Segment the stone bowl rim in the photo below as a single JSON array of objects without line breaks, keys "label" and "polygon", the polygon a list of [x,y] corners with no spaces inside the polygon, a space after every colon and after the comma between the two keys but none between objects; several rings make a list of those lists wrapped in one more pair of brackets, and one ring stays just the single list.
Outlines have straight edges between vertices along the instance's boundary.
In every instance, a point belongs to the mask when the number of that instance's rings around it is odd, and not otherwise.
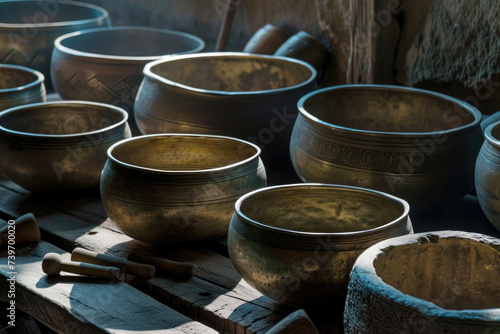
[{"label": "stone bowl rim", "polygon": [[500,239],[490,236],[472,232],[446,230],[444,231],[424,232],[406,235],[384,240],[370,247],[361,254],[357,259],[352,269],[362,281],[364,285],[370,286],[370,291],[375,291],[382,299],[390,300],[399,307],[412,309],[431,317],[462,319],[463,320],[479,320],[493,322],[500,322],[500,308],[480,309],[466,309],[462,310],[446,309],[439,306],[433,303],[404,293],[392,286],[386,283],[378,276],[374,267],[373,263],[378,256],[383,254],[384,250],[389,248],[391,249],[399,246],[432,242],[437,236],[439,239],[454,238],[462,238],[489,245],[493,244],[500,246]]}]

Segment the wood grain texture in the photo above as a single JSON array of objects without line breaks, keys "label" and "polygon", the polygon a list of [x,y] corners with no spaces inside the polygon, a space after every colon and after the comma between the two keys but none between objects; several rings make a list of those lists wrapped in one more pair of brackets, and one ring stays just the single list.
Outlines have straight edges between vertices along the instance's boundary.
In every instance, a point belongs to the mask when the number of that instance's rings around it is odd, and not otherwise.
[{"label": "wood grain texture", "polygon": [[[19,250],[16,259],[16,294],[15,299],[16,307],[32,315],[58,333],[72,333],[76,334],[93,333],[127,333],[139,330],[148,331],[148,333],[215,333],[217,332],[177,312],[124,283],[113,279],[88,278],[70,274],[53,277],[45,275],[42,270],[41,263],[43,257],[46,253],[53,252],[61,254],[68,261],[70,255],[46,242],[42,241]],[[7,291],[9,282],[5,279],[0,279],[0,299],[8,301]],[[6,266],[0,266],[0,274],[4,277],[10,277],[9,271]]]},{"label": "wood grain texture", "polygon": [[[267,331],[295,309],[277,303],[261,294],[246,283],[235,270],[229,258],[201,247],[162,249],[157,249],[149,245],[134,240],[124,235],[108,220],[101,221],[102,217],[92,221],[87,221],[92,214],[85,212],[85,208],[95,210],[95,199],[82,196],[80,207],[76,199],[66,199],[56,202],[52,199],[25,197],[25,194],[14,191],[15,186],[4,180],[0,185],[0,209],[9,216],[17,216],[21,211],[31,209],[37,218],[44,239],[48,240],[70,252],[77,246],[95,251],[125,258],[133,252],[151,256],[159,256],[176,261],[189,262],[198,265],[196,277],[188,277],[172,274],[162,274],[150,280],[146,280],[130,276],[124,277],[131,285],[181,313],[220,332],[227,333],[259,333]],[[332,325],[329,321],[321,321],[318,328],[325,333],[340,333],[341,324]],[[1,203],[3,197],[10,199],[8,203]],[[67,203],[68,207],[64,208],[62,203]]]}]

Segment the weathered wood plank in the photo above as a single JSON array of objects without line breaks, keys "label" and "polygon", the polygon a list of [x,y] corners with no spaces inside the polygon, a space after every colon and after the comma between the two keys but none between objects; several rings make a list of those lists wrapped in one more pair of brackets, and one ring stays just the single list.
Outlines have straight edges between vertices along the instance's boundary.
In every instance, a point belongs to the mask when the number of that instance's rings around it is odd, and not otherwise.
[{"label": "weathered wood plank", "polygon": [[[0,208],[10,216],[15,217],[26,211],[35,212],[44,236],[64,246],[68,252],[76,246],[125,257],[131,252],[139,252],[151,255],[161,255],[172,260],[191,262],[198,265],[197,277],[187,278],[171,275],[157,277],[151,280],[131,279],[129,283],[176,310],[221,332],[230,333],[258,333],[266,331],[295,309],[280,305],[268,298],[263,296],[241,279],[228,258],[202,248],[157,249],[127,237],[114,228],[109,227],[113,224],[107,220],[98,225],[84,221],[81,217],[77,202],[71,202],[74,209],[54,208],[62,204],[46,206],[4,187],[0,187],[0,198],[7,197],[13,205],[0,203]],[[321,328],[331,328],[331,324],[317,326]],[[85,197],[82,208],[87,203]],[[84,212],[83,217],[89,217]]]},{"label": "weathered wood plank", "polygon": [[[128,333],[136,331],[146,331],[150,333],[216,333],[216,331],[177,312],[125,283],[115,280],[106,280],[70,274],[65,274],[58,276],[48,276],[43,273],[41,266],[41,262],[44,255],[49,252],[60,253],[66,260],[70,260],[70,255],[48,243],[43,241],[17,249],[14,269],[0,265],[0,274],[4,277],[0,281],[0,299],[7,301],[14,300],[16,307],[32,315],[53,330],[60,333]],[[15,297],[9,298],[8,292],[13,290],[6,278],[15,277]],[[3,257],[1,262],[6,262],[7,258]]]}]

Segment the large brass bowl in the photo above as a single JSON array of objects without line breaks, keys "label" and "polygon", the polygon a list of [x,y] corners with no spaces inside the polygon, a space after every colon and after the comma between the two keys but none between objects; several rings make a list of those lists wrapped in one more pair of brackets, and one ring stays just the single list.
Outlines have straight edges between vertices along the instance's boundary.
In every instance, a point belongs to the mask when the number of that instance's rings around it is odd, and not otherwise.
[{"label": "large brass bowl", "polygon": [[189,134],[155,134],[135,137],[115,144],[108,150],[108,160],[102,172],[101,183],[101,196],[105,211],[111,220],[126,234],[134,238],[148,243],[164,245],[200,241],[226,236],[235,201],[244,194],[266,185],[266,173],[260,157],[260,149],[251,143],[227,137]]},{"label": "large brass bowl", "polygon": [[45,102],[46,98],[46,94],[44,82],[45,79],[43,74],[37,71],[22,66],[14,65],[0,64],[0,111],[13,107],[25,104],[40,102]]},{"label": "large brass bowl", "polygon": [[33,192],[90,190],[98,188],[101,171],[107,158],[106,151],[112,144],[131,135],[127,122],[128,114],[122,109],[114,106],[92,102],[74,101],[37,103],[10,108],[0,113],[0,167],[11,180],[24,188]]},{"label": "large brass bowl", "polygon": [[52,85],[49,79],[50,73],[51,56],[55,39],[59,36],[74,31],[111,25],[108,12],[103,8],[82,2],[68,1],[43,1],[27,0],[21,1],[5,0],[0,2],[0,63],[5,63],[25,66],[40,71],[47,79],[45,83],[48,90],[52,92]]},{"label": "large brass bowl", "polygon": [[171,55],[200,52],[206,44],[201,39],[190,34],[165,29],[131,26],[129,27],[113,27],[89,29],[66,34],[57,38],[54,44],[51,67],[52,81],[55,89],[63,99],[74,99],[94,101],[120,106],[131,113],[137,92],[143,77],[143,68],[146,63]]},{"label": "large brass bowl", "polygon": [[345,299],[350,271],[357,257],[368,247],[384,239],[407,234],[413,231],[409,216],[409,206],[404,200],[376,191],[354,187],[322,184],[294,184],[260,189],[241,197],[236,203],[228,234],[228,247],[231,260],[238,271],[247,282],[265,295],[279,302],[305,308],[330,306],[342,309]]},{"label": "large brass bowl", "polygon": [[300,113],[295,124],[290,145],[291,158],[296,172],[303,181],[343,184],[379,190],[407,200],[415,214],[428,213],[456,202],[472,190],[474,179],[474,164],[483,139],[480,123],[482,116],[478,110],[465,102],[442,94],[413,88],[377,85],[348,85],[321,89],[304,96],[298,103]]},{"label": "large brass bowl", "polygon": [[500,328],[500,239],[479,234],[454,231],[437,231],[403,236],[383,241],[373,246],[360,255],[352,269],[344,315],[344,333],[437,333],[486,334],[498,333]]},{"label": "large brass bowl", "polygon": [[290,58],[242,53],[226,53],[202,53],[172,57],[147,64],[144,69],[144,79],[135,102],[135,117],[140,131],[145,134],[166,132],[210,134],[234,137],[252,142],[261,147],[263,160],[267,167],[282,161],[289,161],[288,148],[290,135],[297,113],[296,103],[301,96],[315,88],[316,71],[312,66],[302,61]]}]

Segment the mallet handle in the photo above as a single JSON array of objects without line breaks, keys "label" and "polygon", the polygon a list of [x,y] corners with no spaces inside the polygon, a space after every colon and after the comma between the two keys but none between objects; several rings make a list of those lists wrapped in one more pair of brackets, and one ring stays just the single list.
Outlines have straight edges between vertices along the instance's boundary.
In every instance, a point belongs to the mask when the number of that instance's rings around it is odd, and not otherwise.
[{"label": "mallet handle", "polygon": [[76,261],[90,263],[100,265],[107,265],[116,267],[120,268],[123,272],[145,278],[150,278],[154,277],[156,271],[154,266],[146,264],[142,264],[130,261],[126,259],[118,257],[100,253],[98,253],[81,248],[78,247],[73,250],[71,257],[72,261]]},{"label": "mallet handle", "polygon": [[130,260],[155,266],[158,271],[168,273],[176,273],[189,276],[196,276],[197,265],[190,263],[183,262],[179,262],[162,258],[142,255],[137,253],[131,253],[128,258]]},{"label": "mallet handle", "polygon": [[106,278],[113,278],[120,279],[121,272],[119,268],[108,266],[103,266],[86,263],[77,262],[63,261],[61,264],[61,271],[69,272],[82,275],[90,276],[94,276]]}]

